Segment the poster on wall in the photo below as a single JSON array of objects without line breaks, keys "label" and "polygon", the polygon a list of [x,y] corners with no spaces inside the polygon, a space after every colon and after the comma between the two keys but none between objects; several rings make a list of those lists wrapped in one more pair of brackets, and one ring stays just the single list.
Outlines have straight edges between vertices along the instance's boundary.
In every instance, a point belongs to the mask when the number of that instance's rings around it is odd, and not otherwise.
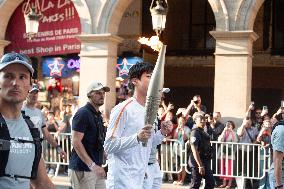
[{"label": "poster on wall", "polygon": [[117,77],[120,77],[124,79],[128,78],[129,69],[134,65],[139,62],[143,62],[143,59],[139,57],[120,57],[117,62],[117,67],[116,65],[117,71]]},{"label": "poster on wall", "polygon": [[[75,36],[81,34],[81,28],[80,19],[73,3],[71,0],[26,0],[17,7],[9,21],[6,34],[6,40],[11,42],[5,49],[6,53],[12,51],[26,54],[30,56],[42,56],[64,54],[75,53],[79,53],[81,45],[79,40],[75,38]],[[25,27],[24,14],[28,12],[31,8],[35,8],[36,13],[40,15],[38,33],[30,39],[25,32]]]},{"label": "poster on wall", "polygon": [[70,57],[66,58],[58,57],[45,57],[47,58],[42,58],[42,75],[43,77],[62,78],[67,78],[72,76],[76,73],[79,72],[80,66],[80,61],[79,57]]}]

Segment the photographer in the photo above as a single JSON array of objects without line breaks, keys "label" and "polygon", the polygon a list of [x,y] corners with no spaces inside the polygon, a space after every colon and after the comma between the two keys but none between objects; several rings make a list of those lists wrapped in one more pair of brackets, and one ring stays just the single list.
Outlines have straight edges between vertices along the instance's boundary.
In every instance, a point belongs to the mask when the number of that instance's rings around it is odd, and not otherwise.
[{"label": "photographer", "polygon": [[266,107],[266,110],[264,107],[262,111],[262,109],[255,106],[254,102],[250,102],[252,103],[250,104],[246,113],[246,119],[251,119],[252,122],[252,126],[258,128],[260,131],[260,128],[262,124],[263,120],[262,116],[266,115],[268,112],[267,106],[263,106]]},{"label": "photographer", "polygon": [[277,111],[274,115],[273,113],[272,119],[273,123],[280,122],[278,121],[283,121],[284,119],[284,107],[281,106]]},{"label": "photographer", "polygon": [[202,112],[206,113],[207,108],[205,107],[207,106],[202,105],[202,103],[201,96],[199,95],[195,95],[192,99],[190,103],[186,109],[183,113],[183,116],[187,118],[188,120],[187,119],[187,124],[191,130],[194,124],[192,117],[195,112]]},{"label": "photographer", "polygon": [[[263,172],[264,165],[269,165],[267,164],[271,162],[263,162],[266,161],[265,156],[265,155],[269,153],[269,148],[271,140],[271,124],[270,120],[266,119],[268,120],[264,120],[260,131],[258,136],[257,137],[256,141],[262,145],[265,149],[260,151],[260,175],[263,175]],[[264,189],[269,189],[270,187],[269,182],[269,178],[267,173],[264,173],[265,175],[259,182],[259,188]],[[264,168],[267,169],[267,167]]]},{"label": "photographer", "polygon": [[[232,150],[232,144],[228,144],[228,146],[226,149],[226,145],[223,145],[221,153],[222,153],[221,158],[221,164],[220,166],[221,174],[224,175],[232,176],[233,174],[235,157],[235,153],[236,149]],[[218,141],[221,142],[231,142],[235,143],[238,142],[238,138],[236,132],[234,131],[235,125],[236,124],[232,121],[227,121],[226,124],[226,126],[222,133],[218,138]],[[231,187],[233,178],[231,177],[219,177],[223,180],[223,184],[220,186],[218,187],[223,188],[225,188],[223,187],[230,188]],[[227,182],[228,180],[228,184]]]},{"label": "photographer", "polygon": [[[238,164],[240,165],[239,168],[238,172],[241,174],[242,172],[247,175],[252,176],[252,174],[254,170],[256,174],[257,172],[257,163],[256,161],[252,159],[253,155],[253,148],[251,147],[250,147],[248,152],[247,149],[248,148],[243,149],[245,150],[243,156],[242,155],[242,151],[240,148],[239,153]],[[256,142],[256,137],[257,137],[259,133],[258,128],[252,126],[252,122],[251,119],[246,119],[248,118],[244,119],[242,125],[238,128],[237,133],[240,139],[239,143],[245,143],[252,144]],[[247,188],[251,189],[255,189],[258,188],[258,181],[255,179],[247,179],[244,181],[250,181],[246,183],[248,184]],[[247,163],[249,165],[249,169],[245,171],[242,170],[242,162],[244,162],[244,163],[243,167],[247,167]],[[249,157],[252,158],[248,160],[246,157],[248,157],[247,154],[248,153],[249,153]],[[254,155],[255,159],[257,159],[257,154]],[[253,164],[253,163],[255,163],[254,167]],[[255,168],[253,171],[253,167]],[[247,159],[242,159],[245,158]],[[252,160],[252,164],[251,162]]]}]

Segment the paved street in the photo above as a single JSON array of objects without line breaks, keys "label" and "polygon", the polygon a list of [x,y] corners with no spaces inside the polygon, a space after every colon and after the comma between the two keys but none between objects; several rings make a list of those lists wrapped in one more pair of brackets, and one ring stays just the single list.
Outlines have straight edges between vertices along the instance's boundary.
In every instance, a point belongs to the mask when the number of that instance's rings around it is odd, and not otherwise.
[{"label": "paved street", "polygon": [[[70,183],[67,176],[65,175],[60,175],[56,177],[50,177],[53,183],[55,184],[57,189],[71,189],[70,184]],[[162,184],[162,185],[161,189],[187,189],[189,188],[188,184],[187,186],[177,186],[172,184],[166,183]],[[217,189],[216,187],[215,189]]]},{"label": "paved street", "polygon": [[[57,189],[69,189],[70,185],[70,183],[67,176],[65,175],[60,175],[56,177],[50,177],[52,181],[56,186]],[[176,186],[172,184],[164,183],[166,184],[163,184],[161,189],[188,189],[188,186]]]}]

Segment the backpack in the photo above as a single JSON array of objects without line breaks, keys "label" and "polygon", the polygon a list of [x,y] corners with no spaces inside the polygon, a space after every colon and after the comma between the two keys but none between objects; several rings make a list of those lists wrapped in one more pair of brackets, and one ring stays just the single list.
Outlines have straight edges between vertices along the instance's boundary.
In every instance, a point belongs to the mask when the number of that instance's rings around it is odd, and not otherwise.
[{"label": "backpack", "polygon": [[[0,146],[0,150],[1,154],[0,159],[0,177],[6,176],[8,177],[17,178],[36,179],[38,170],[38,166],[41,158],[42,148],[41,143],[42,139],[40,137],[40,133],[38,129],[39,128],[34,127],[34,125],[29,116],[26,116],[24,111],[21,111],[23,117],[28,126],[33,139],[32,141],[21,139],[14,138],[10,137],[9,131],[6,123],[1,113],[0,114],[0,141],[1,139]],[[10,149],[10,141],[15,141],[21,143],[33,143],[35,146],[35,157],[33,163],[31,175],[31,177],[20,175],[10,175],[5,173],[6,166],[8,162],[8,160]]]}]

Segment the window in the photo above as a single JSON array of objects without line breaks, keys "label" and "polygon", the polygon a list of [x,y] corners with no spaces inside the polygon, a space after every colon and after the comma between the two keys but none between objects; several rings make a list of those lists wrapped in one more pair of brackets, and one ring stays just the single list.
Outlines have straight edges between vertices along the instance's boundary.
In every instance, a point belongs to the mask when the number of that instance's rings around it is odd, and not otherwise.
[{"label": "window", "polygon": [[284,23],[282,19],[283,19],[284,15],[284,1],[282,0],[274,0],[273,3],[273,25],[272,44],[272,54],[275,54],[284,55]]},{"label": "window", "polygon": [[[215,39],[208,33],[216,27],[214,15],[210,5],[207,0],[168,0],[169,6],[169,10],[167,18],[166,28],[162,36],[162,40],[167,44],[167,55],[207,55],[212,54],[215,50]],[[147,1],[143,1],[142,33],[142,35],[148,37],[156,34],[152,31],[152,26],[151,15],[149,9],[152,0]]]}]

